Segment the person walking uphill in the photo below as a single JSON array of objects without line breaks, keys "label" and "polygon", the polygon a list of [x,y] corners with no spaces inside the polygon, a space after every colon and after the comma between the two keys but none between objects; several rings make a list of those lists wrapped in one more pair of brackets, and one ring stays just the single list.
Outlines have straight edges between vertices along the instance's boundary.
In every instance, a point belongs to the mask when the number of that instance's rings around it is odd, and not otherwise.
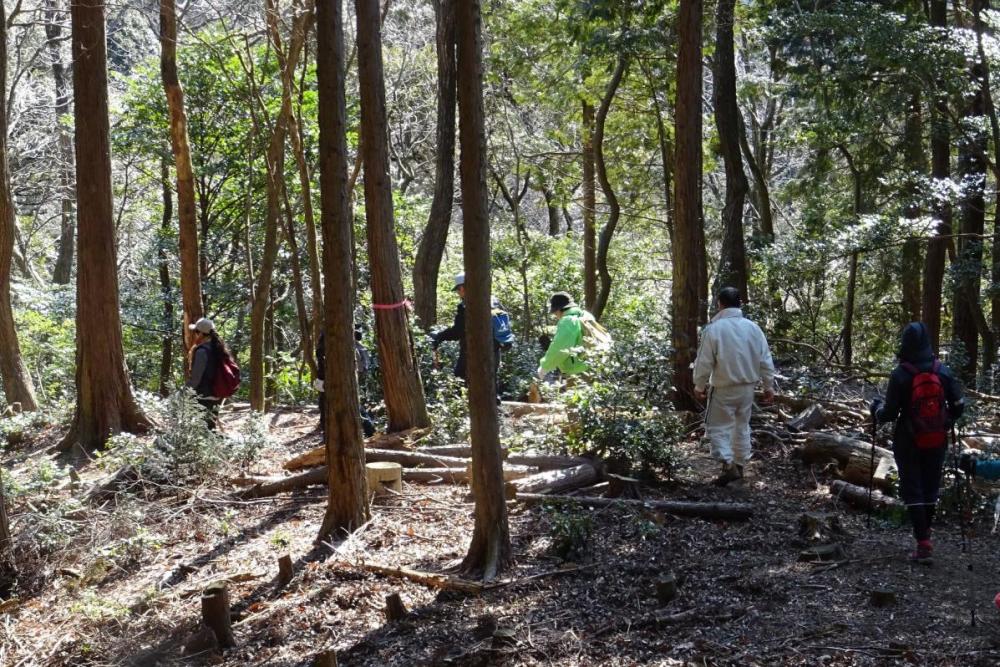
[{"label": "person walking uphill", "polygon": [[719,291],[717,299],[718,312],[704,329],[694,368],[695,396],[702,401],[706,401],[705,430],[711,445],[712,455],[722,463],[722,472],[715,482],[720,487],[743,477],[743,470],[751,455],[751,439],[750,420],[756,384],[762,381],[765,403],[774,399],[774,366],[767,340],[758,325],[743,316],[740,295],[736,288],[726,287]]},{"label": "person walking uphill", "polygon": [[218,414],[220,403],[226,396],[220,396],[218,378],[223,361],[233,358],[231,353],[215,329],[213,321],[203,317],[188,327],[195,334],[190,354],[190,363],[191,373],[186,385],[198,395],[198,401],[207,411],[206,419],[209,429],[216,430],[218,423]]},{"label": "person walking uphill", "polygon": [[[448,341],[457,341],[459,345],[459,354],[453,372],[455,377],[466,380],[467,354],[467,344],[465,332],[465,273],[460,273],[455,276],[455,289],[461,300],[457,309],[453,325],[436,333],[431,335],[432,345],[435,355],[435,367],[438,363],[437,351],[441,343]],[[497,375],[498,393],[499,397],[499,368],[501,363],[502,351],[510,348],[514,338],[510,326],[510,320],[499,301],[496,297],[491,297],[491,305],[493,320],[494,370]]]},{"label": "person walking uphill", "polygon": [[942,470],[947,450],[947,435],[952,423],[960,417],[964,409],[962,386],[948,368],[934,357],[928,329],[922,322],[912,322],[903,329],[898,356],[899,363],[891,373],[884,402],[876,397],[871,406],[872,417],[878,423],[895,421],[893,452],[899,474],[899,489],[912,523],[916,545],[911,560],[929,564],[932,557],[931,526],[935,512]]},{"label": "person walking uphill", "polygon": [[544,380],[547,374],[557,369],[566,376],[579,375],[588,371],[590,367],[585,358],[587,348],[607,351],[611,346],[611,337],[604,328],[599,325],[593,315],[579,307],[567,292],[558,292],[550,296],[549,307],[550,314],[558,317],[556,332],[539,364],[537,375],[540,380]]}]

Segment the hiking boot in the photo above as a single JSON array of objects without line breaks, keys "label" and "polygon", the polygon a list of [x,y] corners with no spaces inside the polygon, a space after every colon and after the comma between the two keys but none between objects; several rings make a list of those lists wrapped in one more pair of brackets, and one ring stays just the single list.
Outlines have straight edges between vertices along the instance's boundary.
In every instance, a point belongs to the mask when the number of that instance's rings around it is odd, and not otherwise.
[{"label": "hiking boot", "polygon": [[723,487],[736,480],[742,479],[743,475],[743,466],[732,463],[724,463],[723,465],[721,474],[712,482],[717,486]]},{"label": "hiking boot", "polygon": [[930,540],[921,540],[917,542],[916,548],[910,555],[910,561],[916,563],[924,565],[931,565],[933,562],[933,547]]}]

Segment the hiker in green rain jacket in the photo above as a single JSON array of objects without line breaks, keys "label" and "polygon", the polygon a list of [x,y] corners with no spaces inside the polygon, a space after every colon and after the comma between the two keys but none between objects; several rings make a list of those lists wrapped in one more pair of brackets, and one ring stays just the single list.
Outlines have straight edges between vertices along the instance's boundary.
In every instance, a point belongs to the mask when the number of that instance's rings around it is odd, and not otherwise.
[{"label": "hiker in green rain jacket", "polygon": [[588,319],[594,320],[593,315],[577,306],[570,295],[564,292],[557,292],[550,297],[550,313],[559,317],[555,336],[540,362],[537,372],[539,378],[543,380],[548,373],[558,369],[563,375],[575,375],[587,371],[589,367],[581,357],[583,333],[582,320]]}]

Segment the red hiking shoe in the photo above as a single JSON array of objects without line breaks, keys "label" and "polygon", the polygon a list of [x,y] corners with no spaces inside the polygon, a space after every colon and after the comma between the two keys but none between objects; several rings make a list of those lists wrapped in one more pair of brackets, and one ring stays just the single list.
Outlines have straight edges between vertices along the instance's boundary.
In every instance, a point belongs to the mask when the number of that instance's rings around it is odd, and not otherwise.
[{"label": "red hiking shoe", "polygon": [[921,540],[917,542],[916,548],[910,555],[910,561],[916,563],[926,565],[931,565],[933,562],[933,546],[930,540]]}]

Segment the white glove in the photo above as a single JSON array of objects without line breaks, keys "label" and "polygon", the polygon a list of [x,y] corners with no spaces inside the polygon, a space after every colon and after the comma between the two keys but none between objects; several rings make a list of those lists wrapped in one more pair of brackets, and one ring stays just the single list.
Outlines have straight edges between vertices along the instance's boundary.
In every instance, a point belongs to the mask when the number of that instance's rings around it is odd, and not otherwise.
[{"label": "white glove", "polygon": [[319,379],[315,379],[313,383],[313,387],[316,391],[321,393],[324,392],[324,381]]},{"label": "white glove", "polygon": [[537,376],[540,381],[544,381],[547,374],[539,365],[536,372]]}]

